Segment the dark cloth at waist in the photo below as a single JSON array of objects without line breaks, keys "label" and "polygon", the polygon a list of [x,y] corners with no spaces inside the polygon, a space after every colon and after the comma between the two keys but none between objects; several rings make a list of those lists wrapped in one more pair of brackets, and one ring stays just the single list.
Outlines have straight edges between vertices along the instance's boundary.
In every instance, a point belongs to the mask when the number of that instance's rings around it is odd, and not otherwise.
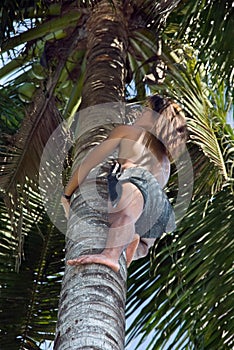
[{"label": "dark cloth at waist", "polygon": [[146,169],[139,167],[131,167],[121,171],[119,167],[117,174],[114,181],[112,176],[108,175],[108,182],[109,194],[112,205],[116,207],[118,204],[122,194],[122,184],[128,182],[133,183],[141,192],[144,199],[144,208],[142,213],[135,225],[136,231],[142,238],[155,238],[160,237],[163,233],[172,231],[176,228],[174,211],[165,193],[154,176]]}]

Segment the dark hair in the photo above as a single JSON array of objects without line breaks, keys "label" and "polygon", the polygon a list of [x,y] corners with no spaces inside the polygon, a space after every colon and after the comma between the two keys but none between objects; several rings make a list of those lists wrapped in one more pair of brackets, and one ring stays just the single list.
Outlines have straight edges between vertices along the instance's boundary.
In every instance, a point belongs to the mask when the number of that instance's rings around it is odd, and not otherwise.
[{"label": "dark hair", "polygon": [[169,155],[173,158],[177,158],[184,151],[187,138],[187,132],[186,119],[181,107],[172,100],[168,98],[165,98],[159,95],[154,95],[148,98],[147,103],[148,107],[152,109],[160,115],[163,116],[163,119],[157,119],[160,120],[160,124],[156,121],[154,129],[155,135],[164,145]]},{"label": "dark hair", "polygon": [[167,107],[169,103],[167,99],[162,97],[163,96],[157,95],[153,95],[149,97],[148,98],[146,102],[146,106],[147,106],[152,109],[156,112],[160,113],[161,111]]}]

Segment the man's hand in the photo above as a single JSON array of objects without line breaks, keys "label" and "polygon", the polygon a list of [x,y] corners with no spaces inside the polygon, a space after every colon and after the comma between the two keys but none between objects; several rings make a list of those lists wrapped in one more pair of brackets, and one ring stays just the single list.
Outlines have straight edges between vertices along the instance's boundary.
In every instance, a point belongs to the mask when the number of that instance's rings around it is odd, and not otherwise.
[{"label": "man's hand", "polygon": [[65,216],[68,220],[70,208],[70,201],[68,200],[62,196],[61,199],[61,203],[62,203],[65,214]]}]

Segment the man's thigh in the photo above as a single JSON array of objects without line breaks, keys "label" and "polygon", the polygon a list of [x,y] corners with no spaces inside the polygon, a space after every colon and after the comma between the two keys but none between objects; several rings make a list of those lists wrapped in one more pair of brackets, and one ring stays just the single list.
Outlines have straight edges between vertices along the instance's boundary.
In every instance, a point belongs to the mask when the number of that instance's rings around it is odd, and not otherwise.
[{"label": "man's thigh", "polygon": [[115,218],[116,216],[123,215],[129,216],[135,223],[143,211],[144,203],[144,199],[142,194],[140,190],[133,184],[129,182],[130,183],[124,183],[122,186],[122,194],[118,204],[114,209],[110,201],[108,201],[108,210],[110,218]]}]

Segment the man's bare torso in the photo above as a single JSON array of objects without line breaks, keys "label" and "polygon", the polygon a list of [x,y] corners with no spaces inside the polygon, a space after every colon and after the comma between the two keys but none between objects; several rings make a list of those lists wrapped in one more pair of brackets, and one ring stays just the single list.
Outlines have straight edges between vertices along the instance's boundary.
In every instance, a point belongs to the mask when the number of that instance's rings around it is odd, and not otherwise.
[{"label": "man's bare torso", "polygon": [[151,133],[138,126],[125,126],[126,137],[122,137],[119,147],[118,159],[121,164],[123,169],[131,167],[142,167],[146,169],[152,173],[156,178],[162,188],[166,185],[170,174],[170,162],[161,144],[158,140],[154,138]]}]

